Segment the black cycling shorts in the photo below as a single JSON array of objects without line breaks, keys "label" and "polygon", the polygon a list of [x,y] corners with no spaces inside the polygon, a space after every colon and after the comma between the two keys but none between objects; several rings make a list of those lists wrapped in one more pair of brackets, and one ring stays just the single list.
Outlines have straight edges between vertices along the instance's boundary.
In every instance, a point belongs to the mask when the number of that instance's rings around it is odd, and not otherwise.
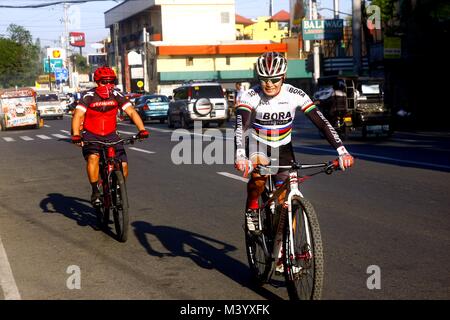
[{"label": "black cycling shorts", "polygon": [[[83,141],[93,141],[95,140],[105,142],[113,142],[117,141],[121,139],[119,135],[115,132],[109,134],[105,136],[96,135],[88,131],[83,131],[82,135]],[[85,159],[91,154],[100,154],[102,146],[99,144],[87,144],[82,147],[82,152]],[[115,147],[116,153],[116,157],[123,162],[128,162],[126,153],[123,144],[116,144]]]},{"label": "black cycling shorts", "polygon": [[[276,148],[273,148],[267,145],[260,142],[255,141],[254,139],[249,139],[253,142],[251,144],[247,143],[246,146],[246,155],[251,161],[254,156],[259,154],[264,156],[270,159],[270,164],[275,166],[278,165],[283,166],[287,166],[291,164],[295,159],[293,150],[292,143],[289,143]],[[283,183],[288,176],[289,169],[280,168],[275,176],[275,181],[276,185]]]}]

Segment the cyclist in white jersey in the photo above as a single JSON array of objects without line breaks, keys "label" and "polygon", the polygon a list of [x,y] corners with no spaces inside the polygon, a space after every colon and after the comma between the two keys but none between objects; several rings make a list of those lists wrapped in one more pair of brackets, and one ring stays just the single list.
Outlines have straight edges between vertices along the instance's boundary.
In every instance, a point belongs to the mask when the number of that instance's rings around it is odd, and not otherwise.
[{"label": "cyclist in white jersey", "polygon": [[[251,173],[247,188],[247,200],[245,213],[249,231],[258,231],[258,200],[265,187],[267,176],[262,176],[252,171],[254,165],[259,164],[266,165],[270,162],[276,165],[290,165],[291,161],[295,160],[291,140],[291,134],[296,110],[298,106],[304,114],[319,128],[331,146],[335,148],[338,154],[340,167],[343,171],[353,165],[354,159],[348,152],[334,129],[314,104],[306,93],[291,85],[284,83],[287,69],[287,61],[283,55],[277,52],[266,52],[257,59],[256,68],[260,83],[243,93],[236,108],[236,123],[235,144],[236,150],[235,167],[244,173],[245,178]],[[275,177],[276,187],[280,186],[287,176],[287,170],[280,169]],[[280,199],[284,199],[285,194],[281,194]]]}]

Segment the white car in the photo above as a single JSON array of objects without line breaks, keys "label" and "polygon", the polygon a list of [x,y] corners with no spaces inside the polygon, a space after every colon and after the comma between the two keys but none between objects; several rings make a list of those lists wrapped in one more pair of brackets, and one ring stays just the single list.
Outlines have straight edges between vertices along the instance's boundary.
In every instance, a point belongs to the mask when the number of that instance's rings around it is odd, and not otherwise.
[{"label": "white car", "polygon": [[167,120],[169,128],[173,128],[175,123],[178,123],[180,127],[188,128],[191,127],[194,121],[202,121],[202,126],[207,127],[212,121],[220,127],[224,125],[228,117],[228,111],[227,113],[228,104],[225,93],[222,86],[218,82],[204,81],[190,81],[173,90],[173,101],[170,101]]},{"label": "white car", "polygon": [[41,118],[50,118],[63,119],[64,112],[65,110],[64,106],[64,102],[59,100],[57,93],[44,93],[40,92],[37,96],[37,106],[40,113]]}]

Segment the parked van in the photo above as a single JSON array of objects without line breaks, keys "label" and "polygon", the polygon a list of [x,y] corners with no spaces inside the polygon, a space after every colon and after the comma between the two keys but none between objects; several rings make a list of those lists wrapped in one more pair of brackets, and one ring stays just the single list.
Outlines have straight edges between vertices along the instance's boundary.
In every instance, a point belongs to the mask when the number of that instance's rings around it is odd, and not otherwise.
[{"label": "parked van", "polygon": [[23,127],[40,128],[41,124],[39,112],[37,109],[36,100],[36,92],[30,88],[20,88],[16,89],[0,89],[0,130],[3,131],[10,128]]}]

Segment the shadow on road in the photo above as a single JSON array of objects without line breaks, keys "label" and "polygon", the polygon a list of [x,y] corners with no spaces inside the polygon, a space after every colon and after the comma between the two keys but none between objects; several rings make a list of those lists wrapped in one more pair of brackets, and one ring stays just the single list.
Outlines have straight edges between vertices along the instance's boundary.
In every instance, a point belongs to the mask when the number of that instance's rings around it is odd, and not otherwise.
[{"label": "shadow on road", "polygon": [[89,226],[98,231],[96,224],[96,216],[95,211],[92,207],[89,201],[80,198],[67,196],[59,193],[49,193],[47,197],[40,202],[40,206],[44,213],[58,213],[77,222],[78,225],[83,226]]},{"label": "shadow on road", "polygon": [[[136,221],[131,224],[134,229],[134,233],[141,244],[150,255],[158,257],[185,257],[190,259],[199,266],[206,269],[215,269],[239,284],[252,290],[256,293],[267,299],[274,300],[282,300],[279,296],[271,292],[264,288],[254,286],[250,280],[250,275],[248,266],[233,258],[227,255],[228,252],[236,251],[236,247],[209,237],[188,231],[168,226],[156,226],[144,221]],[[148,238],[149,235],[156,237],[169,252],[160,252],[151,247],[151,243]]]}]

